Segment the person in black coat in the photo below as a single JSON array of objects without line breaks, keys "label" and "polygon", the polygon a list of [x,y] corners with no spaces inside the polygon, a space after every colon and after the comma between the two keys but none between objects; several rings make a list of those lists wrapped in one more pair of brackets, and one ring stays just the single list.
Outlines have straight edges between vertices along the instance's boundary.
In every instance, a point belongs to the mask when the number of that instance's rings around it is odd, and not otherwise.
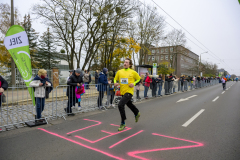
[{"label": "person in black coat", "polygon": [[0,77],[0,108],[2,104],[2,96],[4,91],[7,90],[8,86],[8,84],[6,80],[1,76]]},{"label": "person in black coat", "polygon": [[95,81],[96,87],[97,87],[99,76],[98,70],[96,70],[95,73]]},{"label": "person in black coat", "polygon": [[71,107],[76,105],[75,104],[78,102],[75,92],[76,86],[81,86],[83,82],[81,74],[82,73],[81,69],[76,69],[73,73],[69,78],[67,84],[68,85],[67,92],[68,99],[67,108],[63,109],[67,112],[68,115],[75,115],[72,112],[72,111]]}]

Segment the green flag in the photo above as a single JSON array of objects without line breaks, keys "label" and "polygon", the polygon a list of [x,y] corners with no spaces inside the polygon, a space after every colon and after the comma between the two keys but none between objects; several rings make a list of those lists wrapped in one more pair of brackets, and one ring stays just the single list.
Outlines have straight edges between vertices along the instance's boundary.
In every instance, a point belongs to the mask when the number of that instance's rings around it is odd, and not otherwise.
[{"label": "green flag", "polygon": [[[17,25],[12,25],[7,32],[4,40],[4,44],[7,49],[11,55],[21,75],[24,80],[27,87],[29,87],[29,85],[32,80],[32,75],[31,60],[29,47],[29,43],[27,35],[25,31],[21,26]],[[32,88],[28,88],[28,90],[33,101],[34,106],[35,105],[35,101],[34,94]]]}]

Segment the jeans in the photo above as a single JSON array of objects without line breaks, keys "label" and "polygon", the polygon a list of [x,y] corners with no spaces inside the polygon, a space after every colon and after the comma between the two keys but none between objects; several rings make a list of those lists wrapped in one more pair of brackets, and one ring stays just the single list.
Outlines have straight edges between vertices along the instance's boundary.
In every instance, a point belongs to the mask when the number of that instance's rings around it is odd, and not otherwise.
[{"label": "jeans", "polygon": [[147,95],[149,87],[144,86],[144,97],[147,97]]},{"label": "jeans", "polygon": [[136,99],[140,99],[139,92],[139,90],[136,90]]},{"label": "jeans", "polygon": [[71,98],[69,95],[68,100],[66,112],[68,113],[72,113],[72,109],[71,108],[72,106],[76,106],[75,105],[78,101],[78,99],[77,98],[72,96]]},{"label": "jeans", "polygon": [[37,119],[40,119],[41,118],[41,114],[44,109],[45,102],[45,98],[40,98],[36,97],[36,107]]},{"label": "jeans", "polygon": [[175,88],[173,88],[173,93],[175,93]]},{"label": "jeans", "polygon": [[158,93],[159,96],[163,94],[161,94],[162,90],[162,85],[160,83]]},{"label": "jeans", "polygon": [[104,91],[99,91],[98,104],[99,109],[101,106],[102,108],[102,100],[104,96]]},{"label": "jeans", "polygon": [[132,98],[132,94],[128,93],[127,93],[123,95],[118,105],[119,110],[121,117],[121,122],[123,122],[126,120],[125,107],[125,103],[129,108],[132,112],[133,112],[135,116],[137,115],[139,111],[136,107],[132,102],[131,100]]},{"label": "jeans", "polygon": [[85,85],[86,89],[89,89],[89,82],[85,82]]}]

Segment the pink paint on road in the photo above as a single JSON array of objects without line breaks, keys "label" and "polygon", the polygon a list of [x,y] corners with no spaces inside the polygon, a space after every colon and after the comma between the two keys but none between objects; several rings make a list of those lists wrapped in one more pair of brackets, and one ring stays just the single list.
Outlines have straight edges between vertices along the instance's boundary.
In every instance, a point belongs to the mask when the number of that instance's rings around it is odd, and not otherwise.
[{"label": "pink paint on road", "polygon": [[93,125],[83,128],[66,133],[68,134],[75,133],[76,132],[90,128],[101,124],[103,122],[93,120],[85,119],[83,120],[95,122],[98,124]]},{"label": "pink paint on road", "polygon": [[138,132],[120,141],[116,143],[109,147],[110,148],[112,148],[126,140],[127,140],[132,137],[144,131],[145,130],[142,130]]},{"label": "pink paint on road", "polygon": [[124,160],[123,158],[115,156],[111,154],[101,150],[91,147],[76,141],[70,139],[65,137],[52,132],[46,130],[41,128],[38,128],[38,129],[50,134],[55,136],[66,140],[73,143],[77,144],[81,146],[89,149],[103,154],[109,157],[116,158],[114,159],[120,160]]},{"label": "pink paint on road", "polygon": [[[123,132],[130,130],[132,128],[126,127],[126,129],[125,130],[113,133],[111,133],[103,130],[101,131],[110,135],[101,138],[94,141],[87,139],[81,136],[74,136],[77,138],[81,139],[90,143],[95,143],[107,138],[112,136],[115,135],[116,135]],[[115,126],[119,126],[117,125],[112,125]]]},{"label": "pink paint on road", "polygon": [[157,149],[145,150],[140,151],[128,152],[128,154],[129,156],[143,160],[149,160],[149,159],[139,156],[137,156],[137,154],[146,153],[158,151],[163,151],[170,150],[183,149],[190,148],[201,147],[205,145],[202,143],[189,140],[173,137],[168,136],[155,133],[152,133],[152,135],[155,135],[168,138],[184,141],[196,144],[197,145],[182,146],[178,147],[162,148]]}]

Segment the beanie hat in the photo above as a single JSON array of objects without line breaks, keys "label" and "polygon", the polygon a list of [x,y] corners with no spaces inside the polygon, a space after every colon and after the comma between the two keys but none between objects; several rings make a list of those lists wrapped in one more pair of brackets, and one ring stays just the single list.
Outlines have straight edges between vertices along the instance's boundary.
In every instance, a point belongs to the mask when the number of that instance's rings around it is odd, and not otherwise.
[{"label": "beanie hat", "polygon": [[83,71],[79,68],[75,70],[75,73],[79,73],[79,74]]},{"label": "beanie hat", "polygon": [[103,73],[106,74],[108,70],[107,68],[103,68]]}]

